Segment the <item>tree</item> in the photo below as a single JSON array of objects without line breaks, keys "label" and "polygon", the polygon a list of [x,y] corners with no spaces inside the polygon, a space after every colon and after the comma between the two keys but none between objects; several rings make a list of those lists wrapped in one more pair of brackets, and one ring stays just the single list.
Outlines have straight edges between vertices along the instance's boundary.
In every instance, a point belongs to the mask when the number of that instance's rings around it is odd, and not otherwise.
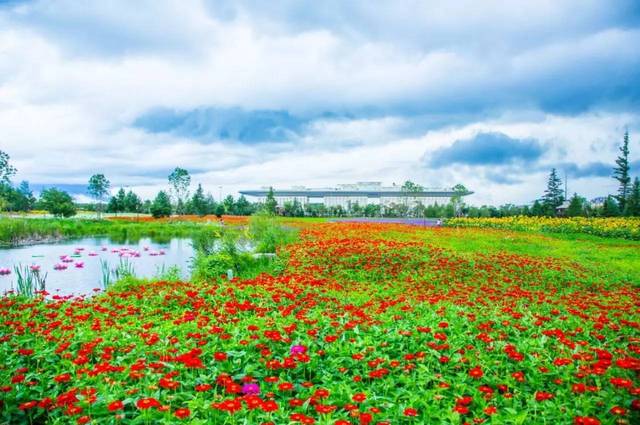
[{"label": "tree", "polygon": [[274,192],[272,187],[270,187],[266,199],[264,207],[265,211],[266,211],[270,214],[275,214],[276,212],[277,202],[275,198]]},{"label": "tree", "polygon": [[603,204],[601,215],[604,217],[614,217],[620,215],[620,210],[614,196],[608,195]]},{"label": "tree", "polygon": [[530,212],[532,216],[543,216],[544,214],[544,208],[541,203],[540,200],[535,200],[535,201],[532,206]]},{"label": "tree", "polygon": [[542,205],[545,216],[553,216],[556,214],[556,210],[564,201],[564,195],[562,187],[562,181],[558,176],[555,168],[552,168],[548,180],[547,187],[542,198]]},{"label": "tree", "polygon": [[236,202],[235,206],[237,215],[250,215],[253,213],[253,209],[251,203],[246,199],[244,195],[241,195]]},{"label": "tree", "polygon": [[142,208],[142,201],[138,195],[131,190],[129,190],[126,195],[124,199],[124,206],[123,210],[127,212],[133,213],[137,213],[141,212]]},{"label": "tree", "polygon": [[176,199],[177,214],[184,214],[184,201],[188,196],[189,187],[191,182],[191,178],[187,170],[179,167],[176,167],[172,173],[168,176],[168,180],[172,188],[173,194]]},{"label": "tree", "polygon": [[102,174],[95,174],[90,177],[88,184],[88,190],[89,194],[93,196],[97,203],[96,208],[97,216],[99,220],[102,210],[102,202],[104,197],[109,193],[110,183],[108,179]]},{"label": "tree", "polygon": [[636,177],[631,188],[630,193],[625,206],[625,215],[632,216],[640,216],[640,178]]},{"label": "tree", "polygon": [[16,169],[12,166],[9,163],[10,158],[8,154],[0,150],[0,184],[5,184],[10,185],[11,177],[15,175]]},{"label": "tree", "polygon": [[585,199],[577,195],[575,192],[570,201],[570,202],[566,212],[566,216],[570,217],[584,216],[584,211]]},{"label": "tree", "polygon": [[225,212],[225,209],[223,204],[221,203],[219,203],[215,206],[214,211],[215,215],[219,218],[223,216]]},{"label": "tree", "polygon": [[629,135],[627,130],[625,132],[622,146],[620,148],[620,154],[616,160],[616,166],[614,169],[613,177],[619,182],[618,194],[616,198],[618,202],[620,210],[624,211],[628,195],[629,195],[630,185],[631,179],[629,173],[630,168],[628,160],[629,150],[628,146],[629,140]]},{"label": "tree", "polygon": [[123,188],[120,188],[116,194],[116,195],[111,198],[107,208],[108,212],[117,213],[124,212],[126,209],[126,194]]},{"label": "tree", "polygon": [[31,190],[27,181],[22,181],[18,187],[16,191],[17,197],[15,207],[17,211],[28,211],[32,210],[35,204],[36,200]]},{"label": "tree", "polygon": [[44,190],[41,194],[40,205],[51,214],[57,217],[70,217],[76,214],[76,208],[71,197],[67,192],[54,188]]},{"label": "tree", "polygon": [[455,216],[459,215],[461,210],[464,205],[463,196],[468,194],[469,192],[465,186],[461,184],[456,184],[452,189],[454,194],[451,198],[451,203],[453,207]]},{"label": "tree", "polygon": [[235,201],[232,195],[228,195],[222,202],[223,206],[224,206],[225,212],[228,215],[234,215],[235,211],[234,212]]},{"label": "tree", "polygon": [[157,195],[150,207],[150,212],[154,218],[167,217],[171,215],[172,209],[170,199],[166,192],[160,191]]},{"label": "tree", "polygon": [[404,206],[408,206],[408,201],[412,194],[418,193],[424,190],[422,186],[411,181],[407,179],[401,187],[401,191],[403,195]]},{"label": "tree", "polygon": [[209,211],[207,203],[207,199],[205,197],[201,184],[199,184],[191,200],[191,208],[194,214],[201,216],[205,216]]}]

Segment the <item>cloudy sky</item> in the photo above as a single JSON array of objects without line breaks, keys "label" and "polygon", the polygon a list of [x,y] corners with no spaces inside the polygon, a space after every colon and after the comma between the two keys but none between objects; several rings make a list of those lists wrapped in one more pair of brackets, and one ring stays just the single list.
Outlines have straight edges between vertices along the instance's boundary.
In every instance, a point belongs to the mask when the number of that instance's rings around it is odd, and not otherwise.
[{"label": "cloudy sky", "polygon": [[214,195],[263,186],[332,186],[339,183],[377,180],[389,184],[410,179],[431,188],[463,183],[475,192],[470,203],[525,203],[541,195],[551,166],[568,175],[569,191],[592,197],[615,191],[611,170],[625,128],[629,128],[634,174],[640,174],[640,4],[637,0],[425,1],[241,1],[173,0],[38,1],[0,0],[0,149],[8,153],[19,172],[15,179],[42,185],[62,185],[77,192],[94,172],[104,172],[116,188],[123,184],[147,197],[166,185],[166,177],[176,165],[185,168]]}]

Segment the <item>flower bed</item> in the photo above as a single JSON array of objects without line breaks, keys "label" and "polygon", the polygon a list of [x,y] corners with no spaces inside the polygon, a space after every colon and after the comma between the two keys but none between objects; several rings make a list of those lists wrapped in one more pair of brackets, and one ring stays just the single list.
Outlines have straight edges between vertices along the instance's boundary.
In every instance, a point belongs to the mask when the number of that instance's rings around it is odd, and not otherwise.
[{"label": "flower bed", "polygon": [[512,217],[492,218],[457,218],[447,219],[445,225],[453,227],[469,227],[492,228],[526,231],[538,231],[558,233],[582,233],[605,237],[612,237],[636,240],[640,240],[640,218],[615,217],[607,218],[596,218],[576,217],[568,218],[516,216]]},{"label": "flower bed", "polygon": [[194,283],[153,282],[133,287],[117,285],[105,294],[88,299],[29,299],[6,297],[0,299],[0,417],[9,423],[246,423],[255,424],[524,423],[638,423],[640,354],[639,291],[631,285],[596,279],[581,266],[561,259],[524,257],[504,252],[461,255],[421,241],[419,233],[440,231],[397,225],[331,223],[309,226],[302,231],[299,242],[287,247],[289,264],[280,276],[260,275],[256,279]]}]

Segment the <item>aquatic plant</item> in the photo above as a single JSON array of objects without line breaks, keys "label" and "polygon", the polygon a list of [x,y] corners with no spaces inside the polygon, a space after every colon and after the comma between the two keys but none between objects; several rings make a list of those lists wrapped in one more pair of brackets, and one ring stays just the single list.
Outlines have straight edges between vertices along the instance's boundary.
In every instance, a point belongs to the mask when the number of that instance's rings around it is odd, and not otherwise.
[{"label": "aquatic plant", "polygon": [[101,283],[104,290],[106,290],[111,284],[112,283],[111,278],[111,269],[107,260],[100,259],[101,277],[102,275]]},{"label": "aquatic plant", "polygon": [[40,268],[36,266],[22,266],[21,264],[14,267],[16,279],[16,293],[23,296],[32,297],[38,293],[44,291],[46,288],[46,284],[47,272],[43,276],[40,272]]}]

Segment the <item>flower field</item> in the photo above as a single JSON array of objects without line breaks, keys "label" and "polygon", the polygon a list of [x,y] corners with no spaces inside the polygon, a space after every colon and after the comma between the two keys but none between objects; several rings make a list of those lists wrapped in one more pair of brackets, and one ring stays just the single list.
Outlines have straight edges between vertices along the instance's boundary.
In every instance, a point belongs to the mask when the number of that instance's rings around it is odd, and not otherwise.
[{"label": "flower field", "polygon": [[[400,225],[347,223],[318,223],[304,226],[297,241],[278,252],[288,263],[280,275],[262,274],[252,279],[205,282],[119,284],[92,298],[32,300],[8,296],[0,300],[0,423],[201,424],[544,424],[640,424],[640,292],[636,283],[585,257],[525,255],[509,249],[453,250],[447,241],[480,238],[491,244],[498,233],[477,229],[426,229]],[[629,246],[603,247],[597,251],[605,257],[612,248],[637,258],[638,244],[629,241]],[[550,247],[555,241],[532,234],[531,242]]]},{"label": "flower field", "polygon": [[559,233],[582,233],[605,237],[612,237],[636,240],[640,240],[640,218],[632,217],[619,217],[597,218],[575,217],[566,218],[554,217],[537,217],[516,216],[512,217],[492,218],[454,218],[446,220],[446,225],[454,227],[473,227],[546,232]]}]

